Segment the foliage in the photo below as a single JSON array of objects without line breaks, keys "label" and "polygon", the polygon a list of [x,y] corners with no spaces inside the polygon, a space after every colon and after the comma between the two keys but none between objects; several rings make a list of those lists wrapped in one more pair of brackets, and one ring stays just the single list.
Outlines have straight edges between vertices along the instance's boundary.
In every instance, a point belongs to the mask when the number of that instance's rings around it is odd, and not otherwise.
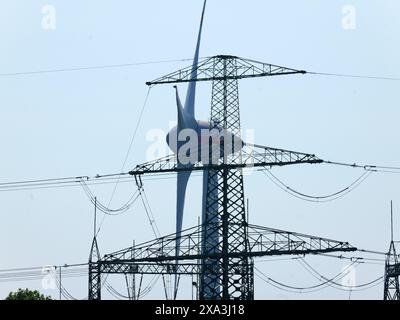
[{"label": "foliage", "polygon": [[37,290],[21,289],[21,288],[17,290],[19,291],[14,292],[10,292],[8,296],[7,296],[5,300],[52,300],[51,296],[46,296],[42,294],[38,291]]}]

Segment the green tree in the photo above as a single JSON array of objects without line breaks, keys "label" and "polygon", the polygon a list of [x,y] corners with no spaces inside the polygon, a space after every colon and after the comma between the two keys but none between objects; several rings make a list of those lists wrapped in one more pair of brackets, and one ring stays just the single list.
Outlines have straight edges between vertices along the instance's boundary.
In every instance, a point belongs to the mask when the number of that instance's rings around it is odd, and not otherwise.
[{"label": "green tree", "polygon": [[19,291],[14,292],[10,292],[8,296],[7,296],[5,300],[52,300],[51,296],[46,296],[42,294],[36,290],[33,291],[28,289],[21,289],[21,288],[17,290]]}]

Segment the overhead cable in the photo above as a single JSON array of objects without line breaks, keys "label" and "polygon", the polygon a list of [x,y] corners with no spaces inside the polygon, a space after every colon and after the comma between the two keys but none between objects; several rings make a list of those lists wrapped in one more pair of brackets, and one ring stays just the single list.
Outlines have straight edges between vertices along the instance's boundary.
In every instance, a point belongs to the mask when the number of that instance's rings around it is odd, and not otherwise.
[{"label": "overhead cable", "polygon": [[284,191],[297,198],[305,201],[314,202],[328,202],[336,200],[343,197],[354,190],[364,182],[372,173],[370,170],[365,172],[353,182],[348,186],[334,193],[328,195],[320,196],[307,195],[307,194],[300,192],[294,189],[286,184],[276,176],[267,168],[263,169],[265,170],[261,170],[274,184]]}]

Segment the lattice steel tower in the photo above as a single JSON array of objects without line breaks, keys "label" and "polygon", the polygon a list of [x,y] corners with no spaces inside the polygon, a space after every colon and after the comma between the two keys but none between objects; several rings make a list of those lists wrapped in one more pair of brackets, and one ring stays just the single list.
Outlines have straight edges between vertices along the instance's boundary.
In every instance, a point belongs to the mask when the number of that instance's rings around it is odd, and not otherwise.
[{"label": "lattice steel tower", "polygon": [[[248,300],[253,298],[253,264],[250,257],[246,256],[234,257],[230,254],[248,252],[247,225],[245,210],[244,188],[242,170],[230,169],[223,165],[229,163],[226,154],[221,161],[222,167],[218,170],[208,170],[206,175],[207,183],[207,191],[205,195],[205,211],[203,219],[203,255],[210,256],[220,251],[222,252],[222,259],[214,258],[203,259],[200,283],[200,298],[213,300],[235,298]],[[238,83],[238,66],[236,58],[227,56],[219,56],[213,60],[213,77],[222,79],[213,81],[212,88],[211,123],[216,123],[239,137],[241,136]],[[240,164],[242,156],[240,152],[230,159],[230,164]],[[215,241],[207,241],[211,238]]]},{"label": "lattice steel tower", "polygon": [[400,264],[398,260],[398,255],[396,249],[396,243],[393,239],[393,205],[391,201],[391,241],[389,250],[387,256],[385,266],[384,292],[384,300],[400,300],[400,289],[399,284],[400,268]]},{"label": "lattice steel tower", "polygon": [[[176,155],[172,155],[136,166],[130,173],[136,180],[139,190],[143,188],[141,176],[148,174],[158,174],[187,171],[203,171],[206,189],[203,194],[204,208],[202,225],[139,245],[115,252],[91,264],[90,268],[92,272],[89,284],[89,299],[101,299],[101,293],[93,289],[100,287],[101,274],[121,274],[196,275],[200,277],[199,296],[201,300],[229,300],[233,299],[250,300],[254,298],[253,268],[253,258],[262,256],[315,254],[339,251],[355,251],[356,249],[345,242],[253,225],[249,225],[246,216],[244,190],[242,169],[247,167],[258,168],[305,164],[316,164],[324,162],[314,155],[274,148],[245,144],[239,152],[223,156],[217,163],[204,163],[200,160],[188,169],[179,165]],[[148,83],[149,87],[160,84],[174,84],[195,81],[212,81],[211,128],[215,124],[240,136],[240,123],[238,79],[307,73],[302,71],[227,55],[220,55],[206,59],[197,66],[195,79],[192,75],[192,67],[185,68]],[[177,253],[176,239],[181,243]]]}]

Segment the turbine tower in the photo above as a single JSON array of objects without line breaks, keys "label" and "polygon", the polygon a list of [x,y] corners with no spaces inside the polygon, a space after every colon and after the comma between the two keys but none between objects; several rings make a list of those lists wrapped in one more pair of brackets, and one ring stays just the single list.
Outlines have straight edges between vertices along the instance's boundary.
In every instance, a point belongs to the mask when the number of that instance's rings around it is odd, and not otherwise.
[{"label": "turbine tower", "polygon": [[[99,287],[102,274],[150,274],[175,275],[174,296],[176,299],[180,275],[195,275],[199,277],[199,299],[204,300],[229,300],[233,299],[248,300],[254,299],[254,281],[253,277],[254,257],[291,254],[314,254],[338,251],[355,251],[356,249],[345,242],[258,226],[249,225],[246,217],[243,175],[243,168],[263,168],[280,166],[323,163],[316,155],[251,144],[242,140],[240,134],[239,79],[305,74],[304,70],[298,70],[228,55],[219,55],[199,61],[199,54],[206,2],[205,0],[203,8],[193,65],[147,83],[150,86],[165,84],[178,84],[189,83],[185,102],[183,106],[176,87],[176,99],[178,114],[178,125],[168,133],[166,140],[174,154],[136,166],[130,173],[135,179],[139,189],[143,188],[141,176],[150,174],[177,173],[176,218],[176,233],[149,242],[112,253],[91,264],[92,276],[89,285],[89,299],[101,299],[101,291],[90,289]],[[186,187],[192,171],[203,171],[202,221],[201,226],[182,231],[182,227]],[[212,82],[212,97],[210,122],[198,121],[195,117],[196,84],[200,81]],[[186,134],[191,132],[196,134],[196,146],[188,143]]]}]

